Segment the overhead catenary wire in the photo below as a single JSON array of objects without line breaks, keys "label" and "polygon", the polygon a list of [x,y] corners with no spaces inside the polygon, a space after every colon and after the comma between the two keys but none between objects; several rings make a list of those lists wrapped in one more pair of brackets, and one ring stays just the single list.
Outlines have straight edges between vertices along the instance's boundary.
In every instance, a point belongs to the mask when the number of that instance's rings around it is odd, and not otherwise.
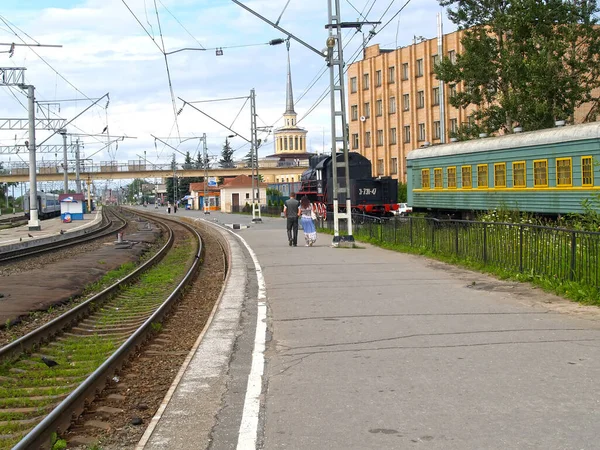
[{"label": "overhead catenary wire", "polygon": [[204,46],[199,42],[197,38],[192,35],[189,31],[177,18],[164,4],[161,0],[159,0],[159,2],[163,7],[173,18],[191,38],[195,40],[202,48]]}]

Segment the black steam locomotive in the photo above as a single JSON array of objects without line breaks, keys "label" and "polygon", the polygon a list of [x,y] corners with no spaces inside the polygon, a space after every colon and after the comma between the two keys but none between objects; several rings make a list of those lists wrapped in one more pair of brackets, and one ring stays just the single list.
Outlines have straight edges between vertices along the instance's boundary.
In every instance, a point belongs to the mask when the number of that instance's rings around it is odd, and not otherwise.
[{"label": "black steam locomotive", "polygon": [[[398,207],[397,199],[398,193],[398,181],[389,177],[372,177],[371,163],[368,159],[356,152],[349,152],[350,197],[352,212],[380,216],[391,215]],[[301,187],[297,194],[298,198],[302,198],[305,194],[317,208],[320,215],[333,212],[333,187],[332,156],[319,155],[310,157],[309,164],[309,169],[304,172],[301,177]],[[343,169],[338,169],[338,183],[342,188],[345,184],[345,175]],[[339,207],[342,212],[346,207],[346,195],[342,194],[339,199]],[[337,153],[337,162],[343,162],[343,154]]]}]

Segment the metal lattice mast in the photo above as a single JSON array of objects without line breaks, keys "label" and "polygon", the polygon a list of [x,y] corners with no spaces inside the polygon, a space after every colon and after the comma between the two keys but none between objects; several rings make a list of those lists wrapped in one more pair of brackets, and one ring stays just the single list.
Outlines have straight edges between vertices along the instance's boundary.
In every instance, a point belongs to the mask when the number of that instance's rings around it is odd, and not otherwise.
[{"label": "metal lattice mast", "polygon": [[206,133],[203,133],[203,154],[202,159],[203,157],[204,179],[204,187],[203,208],[205,214],[210,214],[210,210],[208,202],[208,150],[207,146]]},{"label": "metal lattice mast", "polygon": [[[328,26],[329,36],[327,40],[328,56],[328,63],[330,71],[331,126],[332,142],[332,150],[333,196],[334,233],[333,246],[339,246],[341,242],[353,243],[351,205],[349,163],[347,136],[344,79],[344,69],[340,12],[340,0],[328,0],[329,22]],[[345,219],[347,224],[347,235],[340,236],[339,219]],[[337,153],[339,143],[343,153],[341,162]],[[340,211],[340,202],[345,203],[345,208]]]},{"label": "metal lattice mast", "polygon": [[259,187],[260,183],[258,179],[258,153],[257,134],[256,113],[255,90],[251,88],[250,99],[251,121],[251,150],[252,156],[251,160],[252,170],[252,222],[261,222],[260,201],[260,191]]},{"label": "metal lattice mast", "polygon": [[81,194],[80,166],[80,154],[79,139],[76,139],[75,150],[75,155],[76,163],[75,167],[76,181],[76,192]]}]

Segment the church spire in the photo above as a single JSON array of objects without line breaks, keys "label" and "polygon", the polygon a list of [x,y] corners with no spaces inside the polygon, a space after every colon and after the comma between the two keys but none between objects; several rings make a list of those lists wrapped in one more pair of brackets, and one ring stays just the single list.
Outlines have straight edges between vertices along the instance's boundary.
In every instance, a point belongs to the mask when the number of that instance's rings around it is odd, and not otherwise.
[{"label": "church spire", "polygon": [[288,64],[287,77],[286,100],[286,109],[285,114],[296,114],[294,110],[294,105],[292,85],[290,57],[289,53],[290,43],[289,37],[286,41],[286,45],[288,54]]}]

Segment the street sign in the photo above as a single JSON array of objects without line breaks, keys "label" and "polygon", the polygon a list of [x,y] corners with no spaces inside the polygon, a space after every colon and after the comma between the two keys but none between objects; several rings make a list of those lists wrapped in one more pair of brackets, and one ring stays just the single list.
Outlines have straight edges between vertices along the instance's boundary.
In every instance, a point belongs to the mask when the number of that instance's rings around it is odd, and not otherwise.
[{"label": "street sign", "polygon": [[217,178],[215,177],[208,177],[208,187],[217,187]]}]

